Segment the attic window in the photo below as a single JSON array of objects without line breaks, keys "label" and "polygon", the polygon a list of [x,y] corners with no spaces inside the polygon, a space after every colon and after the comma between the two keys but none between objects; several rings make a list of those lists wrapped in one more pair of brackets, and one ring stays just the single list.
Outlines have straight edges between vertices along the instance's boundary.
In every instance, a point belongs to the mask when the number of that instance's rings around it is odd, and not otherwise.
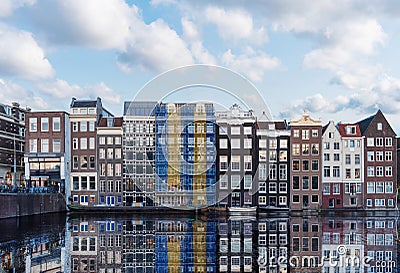
[{"label": "attic window", "polygon": [[347,126],[346,129],[346,133],[349,134],[353,135],[356,134],[356,127],[354,126]]},{"label": "attic window", "polygon": [[377,123],[377,130],[380,130],[381,132],[382,128],[382,123]]},{"label": "attic window", "polygon": [[107,118],[107,127],[113,127],[114,126],[114,122],[113,118]]}]

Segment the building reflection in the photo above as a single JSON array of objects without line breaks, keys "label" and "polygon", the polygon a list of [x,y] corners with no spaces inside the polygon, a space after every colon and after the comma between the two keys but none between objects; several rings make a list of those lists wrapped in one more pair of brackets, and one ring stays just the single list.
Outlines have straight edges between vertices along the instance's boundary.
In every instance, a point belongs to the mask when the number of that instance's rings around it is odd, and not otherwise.
[{"label": "building reflection", "polygon": [[0,236],[0,272],[87,272],[120,273],[191,272],[195,273],[222,272],[247,272],[280,273],[286,272],[361,273],[398,272],[398,221],[396,217],[380,216],[351,217],[347,216],[298,216],[294,217],[260,214],[257,216],[212,216],[204,217],[169,215],[154,217],[132,216],[88,217],[71,215],[66,222],[64,216],[41,216],[0,221]]}]

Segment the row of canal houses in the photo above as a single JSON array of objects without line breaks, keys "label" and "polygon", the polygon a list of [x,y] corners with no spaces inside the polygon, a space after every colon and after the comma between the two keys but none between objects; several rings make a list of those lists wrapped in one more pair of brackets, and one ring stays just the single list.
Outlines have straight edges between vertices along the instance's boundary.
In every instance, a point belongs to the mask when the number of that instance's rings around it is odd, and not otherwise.
[{"label": "row of canal houses", "polygon": [[306,112],[297,120],[272,121],[266,114],[257,117],[252,110],[244,110],[236,104],[224,111],[216,111],[212,103],[188,103],[124,102],[123,117],[114,117],[103,105],[100,98],[96,100],[78,100],[73,97],[69,112],[55,111],[41,112],[32,110],[26,113],[25,177],[31,187],[57,186],[67,197],[68,203],[83,206],[170,207],[180,209],[208,207],[223,209],[238,207],[256,207],[260,210],[318,210],[322,209],[387,210],[397,209],[397,141],[396,134],[380,110],[372,116],[355,123],[335,123],[331,121],[325,125],[309,116]]}]

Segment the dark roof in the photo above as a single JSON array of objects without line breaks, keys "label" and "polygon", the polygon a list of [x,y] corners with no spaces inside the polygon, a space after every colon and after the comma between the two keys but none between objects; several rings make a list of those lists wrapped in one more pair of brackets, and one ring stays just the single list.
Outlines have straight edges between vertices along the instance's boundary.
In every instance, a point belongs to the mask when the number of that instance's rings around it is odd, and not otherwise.
[{"label": "dark roof", "polygon": [[150,116],[154,115],[154,109],[158,103],[159,102],[153,101],[125,101],[124,104],[123,116]]},{"label": "dark roof", "polygon": [[283,121],[277,121],[273,122],[275,123],[275,129],[280,130],[287,130],[287,127],[285,122]]},{"label": "dark roof", "polygon": [[[373,115],[369,117],[358,122],[356,123],[358,124],[362,134],[364,134],[367,129],[374,118],[375,118],[376,114],[374,115]],[[379,109],[378,113],[380,111]]]},{"label": "dark roof", "polygon": [[0,104],[0,113],[5,114],[6,114],[6,111],[3,105]]},{"label": "dark roof", "polygon": [[99,124],[98,127],[109,127],[107,122],[109,118],[110,119],[113,119],[113,126],[111,127],[122,127],[123,120],[122,117],[105,117],[101,119]]},{"label": "dark roof", "polygon": [[327,128],[328,128],[329,122],[324,126],[322,128],[322,134],[324,134]]},{"label": "dark roof", "polygon": [[94,100],[77,100],[76,98],[72,98],[71,105],[69,106],[78,108],[83,107],[96,107],[99,102],[101,106],[101,100],[102,99],[98,98]]},{"label": "dark roof", "polygon": [[276,125],[275,126],[275,130],[288,130],[287,125],[285,121],[258,121],[256,124],[258,129],[269,129],[269,125],[272,124]]}]

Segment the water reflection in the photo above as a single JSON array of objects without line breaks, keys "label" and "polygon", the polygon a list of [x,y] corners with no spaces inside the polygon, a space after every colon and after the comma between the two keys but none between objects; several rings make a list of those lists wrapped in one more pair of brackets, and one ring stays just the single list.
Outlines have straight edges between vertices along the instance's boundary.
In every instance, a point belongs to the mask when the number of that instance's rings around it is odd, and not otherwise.
[{"label": "water reflection", "polygon": [[260,214],[257,218],[253,216],[216,216],[210,215],[201,217],[176,215],[152,216],[94,216],[70,215],[66,219],[65,215],[50,215],[4,220],[0,220],[0,249],[1,265],[0,272],[102,272],[106,273],[197,272],[316,272],[336,273],[343,272],[397,272],[398,249],[397,218],[388,216],[308,216],[294,217]]}]

